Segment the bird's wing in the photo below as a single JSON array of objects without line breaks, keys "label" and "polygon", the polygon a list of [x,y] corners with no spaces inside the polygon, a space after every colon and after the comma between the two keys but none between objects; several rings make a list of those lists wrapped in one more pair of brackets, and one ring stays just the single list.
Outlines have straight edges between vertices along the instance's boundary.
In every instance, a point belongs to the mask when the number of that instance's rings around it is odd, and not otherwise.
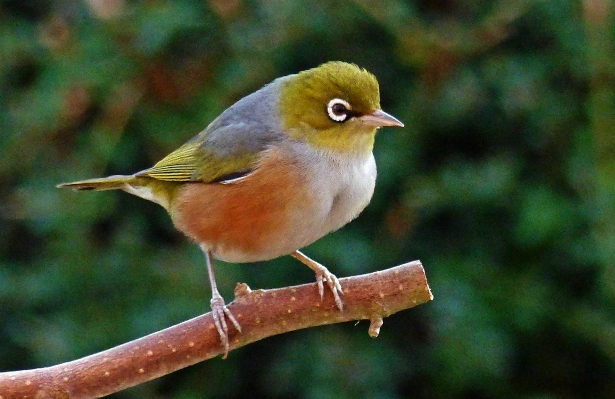
[{"label": "bird's wing", "polygon": [[273,133],[269,126],[265,126],[261,123],[232,122],[228,124],[221,124],[225,121],[215,121],[208,128],[157,163],[152,167],[136,174],[136,176],[147,176],[159,180],[181,182],[203,182],[208,183],[221,182],[238,178],[244,176],[254,170],[266,150],[276,145],[283,138],[280,133]]},{"label": "bird's wing", "polygon": [[191,140],[150,168],[138,173],[137,176],[148,176],[159,180],[180,182],[199,181],[209,183],[235,179],[249,173],[255,168],[264,151],[285,139],[277,113],[277,96],[281,79],[243,98],[227,109],[204,130]]},{"label": "bird's wing", "polygon": [[197,140],[201,136],[196,137],[168,155],[152,167],[137,173],[137,176],[147,176],[158,180],[180,182],[201,182],[210,183],[223,181],[240,177],[251,172],[260,156],[262,149],[254,151],[226,148],[225,152],[218,151],[214,148],[208,148],[207,141]]},{"label": "bird's wing", "polygon": [[187,143],[182,146],[168,155],[152,167],[138,173],[137,176],[146,176],[165,181],[175,181],[180,182],[193,180],[193,176],[198,166],[198,155],[196,154],[198,149],[195,144]]}]

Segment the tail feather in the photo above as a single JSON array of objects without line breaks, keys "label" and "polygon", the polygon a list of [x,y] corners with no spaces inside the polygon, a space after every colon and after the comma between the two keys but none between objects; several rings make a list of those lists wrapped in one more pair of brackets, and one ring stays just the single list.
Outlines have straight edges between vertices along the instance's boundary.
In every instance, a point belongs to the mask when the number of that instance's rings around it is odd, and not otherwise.
[{"label": "tail feather", "polygon": [[89,191],[91,190],[96,191],[113,190],[126,188],[126,184],[132,181],[135,177],[131,175],[116,175],[108,177],[90,179],[60,184],[55,187],[62,188],[70,188],[76,191]]}]

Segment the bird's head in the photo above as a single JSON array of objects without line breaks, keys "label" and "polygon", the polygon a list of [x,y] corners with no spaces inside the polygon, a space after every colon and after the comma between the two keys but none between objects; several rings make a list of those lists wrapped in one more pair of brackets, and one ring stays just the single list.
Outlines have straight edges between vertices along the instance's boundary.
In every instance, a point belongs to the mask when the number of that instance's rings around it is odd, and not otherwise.
[{"label": "bird's head", "polygon": [[291,138],[307,142],[318,149],[343,153],[363,153],[372,151],[375,133],[378,128],[385,126],[394,126],[403,127],[403,123],[380,109],[379,85],[374,75],[356,65],[343,62],[336,61],[326,63],[314,68],[289,77],[282,86],[279,103],[282,126]]}]

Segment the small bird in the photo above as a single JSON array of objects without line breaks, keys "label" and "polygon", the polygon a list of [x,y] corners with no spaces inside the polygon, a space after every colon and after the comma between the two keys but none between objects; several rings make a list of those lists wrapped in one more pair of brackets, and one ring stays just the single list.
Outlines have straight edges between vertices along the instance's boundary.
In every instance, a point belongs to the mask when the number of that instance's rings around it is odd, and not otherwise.
[{"label": "small bird", "polygon": [[315,271],[320,297],[322,301],[326,282],[339,309],[343,309],[342,288],[336,276],[324,266],[306,256],[299,250],[353,220],[369,203],[375,187],[376,165],[372,152],[377,128],[385,126],[405,126],[399,120],[381,110],[378,81],[371,73],[353,64],[335,61],[295,74],[281,77],[230,106],[200,133],[151,167],[130,175],[117,175],[57,185],[78,190],[122,190],[158,204],[167,210],[176,228],[199,245],[205,256],[212,292],[211,306],[214,320],[226,357],[229,350],[228,328],[225,315],[240,333],[242,328],[226,305],[216,286],[212,257],[229,262],[252,262],[268,260],[289,254]]}]

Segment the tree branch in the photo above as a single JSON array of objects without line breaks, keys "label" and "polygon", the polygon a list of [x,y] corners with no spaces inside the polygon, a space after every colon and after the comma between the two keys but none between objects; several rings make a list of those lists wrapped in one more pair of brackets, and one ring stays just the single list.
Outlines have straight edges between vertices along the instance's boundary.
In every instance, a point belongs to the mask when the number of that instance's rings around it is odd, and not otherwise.
[{"label": "tree branch", "polygon": [[[21,371],[0,373],[0,399],[26,398],[47,399],[61,399],[93,398],[107,395],[219,355],[223,352],[210,312],[166,329],[102,352],[80,359],[50,367]],[[235,290],[236,299],[228,306],[243,328],[242,335],[233,329],[229,334],[232,350],[266,337],[303,328],[354,320],[370,319],[369,335],[376,337],[382,324],[382,318],[433,299],[421,263],[414,261],[397,267],[364,275],[340,279],[344,292],[344,309],[341,313],[336,307],[331,293],[327,289],[324,301],[320,301],[315,283],[279,289],[251,291],[246,284],[238,284]]]}]

